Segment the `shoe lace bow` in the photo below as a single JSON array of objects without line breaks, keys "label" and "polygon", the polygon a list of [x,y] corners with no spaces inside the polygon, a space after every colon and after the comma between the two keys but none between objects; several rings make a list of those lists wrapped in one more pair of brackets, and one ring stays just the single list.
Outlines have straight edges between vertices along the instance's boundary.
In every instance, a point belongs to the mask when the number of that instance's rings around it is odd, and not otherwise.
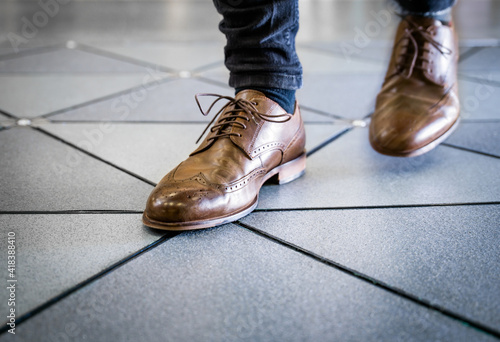
[{"label": "shoe lace bow", "polygon": [[[213,140],[217,138],[228,136],[236,136],[241,137],[241,133],[232,132],[232,126],[238,126],[245,130],[247,127],[244,122],[236,121],[238,118],[248,122],[256,117],[265,121],[276,123],[283,123],[288,121],[292,118],[292,114],[286,113],[275,115],[259,112],[257,108],[258,103],[255,101],[251,101],[240,98],[239,99],[232,97],[209,93],[200,93],[195,95],[196,102],[201,112],[206,117],[217,103],[222,100],[228,100],[215,115],[206,127],[196,142],[197,143],[201,140],[209,128],[212,133],[216,131],[216,134],[207,140]],[[205,112],[199,100],[199,98],[203,96],[211,96],[216,98]],[[227,109],[232,106],[234,107],[231,109]]]}]

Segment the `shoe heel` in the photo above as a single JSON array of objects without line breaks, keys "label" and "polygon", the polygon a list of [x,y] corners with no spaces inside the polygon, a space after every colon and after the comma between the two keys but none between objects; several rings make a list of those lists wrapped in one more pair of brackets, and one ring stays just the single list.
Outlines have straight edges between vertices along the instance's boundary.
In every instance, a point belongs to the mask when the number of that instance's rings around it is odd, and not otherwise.
[{"label": "shoe heel", "polygon": [[306,154],[304,153],[299,157],[278,167],[278,172],[276,176],[276,180],[278,184],[285,184],[290,182],[300,177],[305,173],[306,163]]}]

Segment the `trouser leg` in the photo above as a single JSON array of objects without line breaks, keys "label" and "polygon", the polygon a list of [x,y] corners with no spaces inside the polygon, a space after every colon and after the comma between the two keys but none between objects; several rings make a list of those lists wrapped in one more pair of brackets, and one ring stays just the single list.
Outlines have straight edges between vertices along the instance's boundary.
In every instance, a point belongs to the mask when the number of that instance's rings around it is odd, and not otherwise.
[{"label": "trouser leg", "polygon": [[235,88],[242,88],[251,86],[259,87],[289,89],[294,90],[300,88],[302,84],[302,68],[295,50],[295,39],[299,26],[298,0],[214,0],[214,4],[223,18],[218,28],[225,34],[227,41],[225,48],[225,64],[230,72],[229,85]]}]

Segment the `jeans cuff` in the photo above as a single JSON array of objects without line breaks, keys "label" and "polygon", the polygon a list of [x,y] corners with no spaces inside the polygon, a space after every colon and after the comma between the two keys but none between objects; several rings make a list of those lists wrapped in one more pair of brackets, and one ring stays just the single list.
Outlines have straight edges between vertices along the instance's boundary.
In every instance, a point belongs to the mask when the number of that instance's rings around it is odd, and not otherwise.
[{"label": "jeans cuff", "polygon": [[300,75],[267,74],[237,74],[231,73],[229,80],[229,86],[236,88],[240,88],[252,86],[258,87],[287,89],[292,90],[296,90],[302,87],[302,76]]},{"label": "jeans cuff", "polygon": [[457,0],[455,0],[451,1],[448,7],[433,11],[422,11],[412,10],[408,9],[401,5],[400,1],[392,0],[392,4],[396,7],[396,12],[401,14],[404,15],[408,15],[429,16],[437,16],[445,14],[451,11],[452,7],[456,4]]}]

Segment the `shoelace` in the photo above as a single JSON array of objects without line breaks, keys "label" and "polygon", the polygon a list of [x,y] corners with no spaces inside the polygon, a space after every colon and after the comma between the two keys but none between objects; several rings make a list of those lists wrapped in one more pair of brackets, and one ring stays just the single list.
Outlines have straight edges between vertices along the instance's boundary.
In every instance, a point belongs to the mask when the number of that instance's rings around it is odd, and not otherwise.
[{"label": "shoelace", "polygon": [[[229,132],[232,126],[238,126],[246,130],[246,125],[242,122],[236,121],[236,119],[240,118],[248,122],[254,116],[269,122],[279,123],[283,123],[288,121],[292,118],[292,114],[287,113],[274,115],[258,112],[257,107],[258,103],[249,101],[245,99],[237,99],[233,97],[209,93],[200,93],[195,95],[196,102],[201,112],[204,116],[208,115],[216,103],[223,99],[228,101],[216,114],[206,127],[196,142],[197,144],[205,134],[209,128],[224,111],[225,113],[210,129],[211,132],[218,132],[212,137],[208,139],[211,140],[221,137],[228,136],[237,136],[241,137],[240,133]],[[217,97],[205,112],[204,111],[199,100],[200,96],[210,96]],[[234,108],[226,111],[226,109],[234,104]]]},{"label": "shoelace", "polygon": [[[400,59],[397,64],[397,70],[392,76],[399,74],[407,79],[411,77],[414,69],[425,70],[423,63],[429,63],[430,61],[422,56],[422,52],[430,52],[429,49],[419,48],[418,42],[415,36],[417,34],[434,47],[442,54],[451,54],[452,51],[433,39],[431,34],[422,26],[420,26],[407,18],[401,18],[409,23],[410,27],[406,28],[403,36],[396,44],[396,46],[406,41],[407,46],[411,41],[413,48],[413,54],[411,57],[411,61],[410,65],[402,63],[407,60],[409,52],[408,46],[406,47],[406,51],[397,57]],[[421,66],[416,65],[419,60],[423,62]],[[405,75],[403,72],[407,68],[409,72]]]}]

